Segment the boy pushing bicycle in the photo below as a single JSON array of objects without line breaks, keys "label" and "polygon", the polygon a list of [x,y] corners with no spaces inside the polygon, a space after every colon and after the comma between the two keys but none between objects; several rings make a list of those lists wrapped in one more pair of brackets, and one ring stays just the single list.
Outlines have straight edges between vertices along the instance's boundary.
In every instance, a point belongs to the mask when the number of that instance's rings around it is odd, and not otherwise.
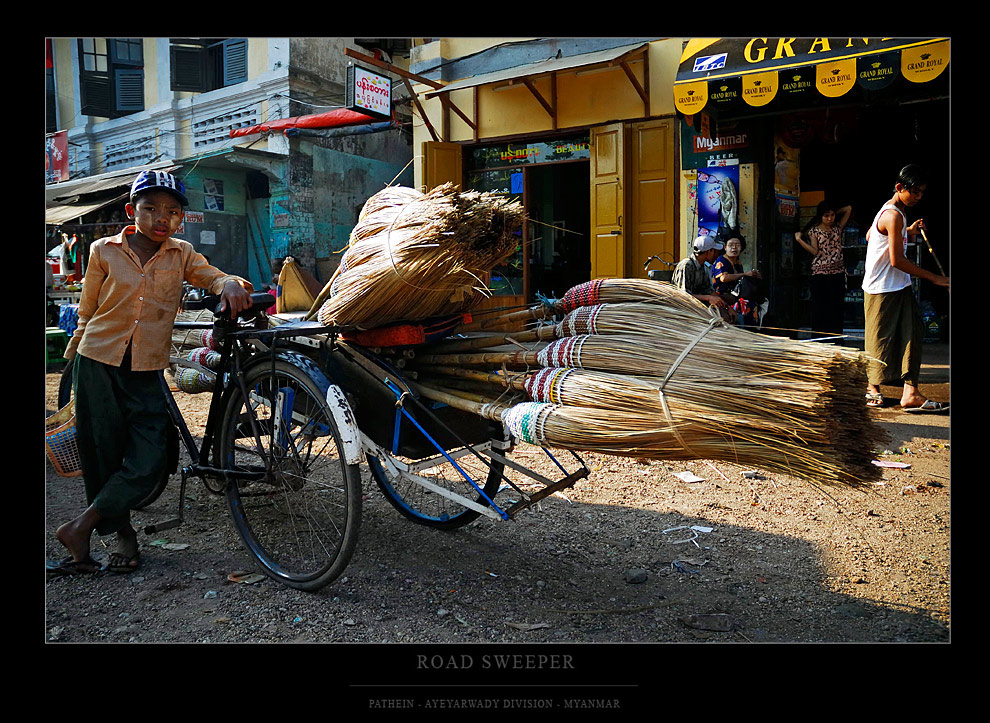
[{"label": "boy pushing bicycle", "polygon": [[[214,267],[186,241],[171,237],[182,223],[188,202],[182,182],[170,173],[143,170],[134,180],[125,210],[133,222],[118,234],[93,242],[79,306],[79,323],[66,349],[65,358],[74,360],[73,386],[79,450],[88,506],[80,515],[57,528],[56,537],[70,554],[64,560],[47,565],[50,571],[64,575],[104,571],[131,573],[139,564],[137,535],[130,523],[130,510],[145,500],[161,476],[167,460],[167,438],[170,422],[159,374],[168,365],[171,331],[181,301],[183,281],[221,296],[219,308],[235,315],[251,306],[251,283]],[[105,566],[91,558],[90,544],[93,531],[102,536],[116,533],[116,545]]]}]

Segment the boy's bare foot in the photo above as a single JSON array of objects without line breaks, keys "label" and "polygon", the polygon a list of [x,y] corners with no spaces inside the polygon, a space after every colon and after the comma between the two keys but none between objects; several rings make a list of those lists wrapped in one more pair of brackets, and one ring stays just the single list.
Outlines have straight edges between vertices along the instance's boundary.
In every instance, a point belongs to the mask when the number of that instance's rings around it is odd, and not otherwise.
[{"label": "boy's bare foot", "polygon": [[60,526],[56,531],[56,537],[71,555],[73,561],[86,561],[90,559],[90,540],[92,529],[85,529],[78,518]]}]

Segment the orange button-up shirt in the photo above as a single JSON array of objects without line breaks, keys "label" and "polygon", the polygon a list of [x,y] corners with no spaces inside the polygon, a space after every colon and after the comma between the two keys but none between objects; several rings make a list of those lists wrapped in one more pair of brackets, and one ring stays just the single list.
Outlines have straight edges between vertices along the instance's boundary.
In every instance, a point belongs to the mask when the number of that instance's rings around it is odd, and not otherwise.
[{"label": "orange button-up shirt", "polygon": [[158,370],[168,367],[173,326],[181,302],[183,279],[197,288],[207,289],[214,294],[219,294],[228,280],[237,280],[249,291],[254,290],[250,283],[237,276],[229,275],[212,266],[186,241],[169,237],[143,267],[126,238],[137,230],[132,224],[124,228],[119,235],[100,239],[92,244],[78,309],[78,326],[69,342],[64,357],[71,360],[77,352],[91,359],[113,366],[120,366],[129,344],[131,348],[131,368],[136,371]]}]

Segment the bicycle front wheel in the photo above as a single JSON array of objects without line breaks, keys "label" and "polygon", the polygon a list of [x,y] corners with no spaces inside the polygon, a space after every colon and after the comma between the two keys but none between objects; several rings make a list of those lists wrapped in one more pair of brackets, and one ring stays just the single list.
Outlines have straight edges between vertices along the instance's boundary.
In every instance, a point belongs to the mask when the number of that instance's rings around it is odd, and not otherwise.
[{"label": "bicycle front wheel", "polygon": [[361,486],[358,466],[346,463],[340,436],[326,399],[327,379],[317,370],[305,370],[284,360],[276,360],[274,366],[267,361],[246,371],[247,398],[235,387],[223,414],[218,441],[218,464],[225,470],[256,472],[260,478],[249,481],[229,479],[226,489],[227,502],[237,532],[266,575],[296,589],[315,590],[328,584],[343,572],[355,548],[361,516]]}]

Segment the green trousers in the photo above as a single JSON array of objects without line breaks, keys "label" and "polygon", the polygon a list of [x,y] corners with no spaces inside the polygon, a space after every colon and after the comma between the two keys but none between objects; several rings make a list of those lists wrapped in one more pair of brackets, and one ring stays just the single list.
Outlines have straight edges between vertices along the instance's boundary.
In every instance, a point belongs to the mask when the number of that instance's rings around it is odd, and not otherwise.
[{"label": "green trousers", "polygon": [[924,327],[913,288],[909,286],[899,291],[880,294],[864,293],[865,339],[864,350],[868,356],[879,361],[870,361],[868,368],[868,383],[872,385],[888,385],[901,386],[905,383],[918,387],[920,376]]},{"label": "green trousers", "polygon": [[101,536],[117,532],[129,523],[131,510],[147,498],[166,471],[169,460],[169,431],[172,427],[159,371],[132,371],[127,357],[121,367],[110,366],[77,354],[74,359],[73,385],[79,450],[87,500],[101,515],[102,519],[96,530]]}]

